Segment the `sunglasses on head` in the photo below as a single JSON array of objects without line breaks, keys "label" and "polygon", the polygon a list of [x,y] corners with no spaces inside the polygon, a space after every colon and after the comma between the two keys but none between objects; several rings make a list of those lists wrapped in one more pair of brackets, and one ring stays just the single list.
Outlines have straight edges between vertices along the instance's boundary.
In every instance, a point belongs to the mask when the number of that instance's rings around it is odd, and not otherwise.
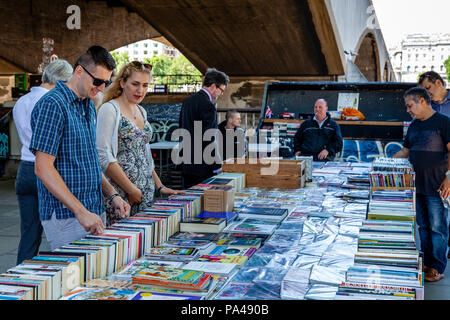
[{"label": "sunglasses on head", "polygon": [[89,75],[93,78],[93,85],[96,86],[102,86],[100,85],[105,84],[105,87],[107,87],[113,82],[110,80],[105,80],[94,77],[85,67],[80,64],[80,65],[83,69]]},{"label": "sunglasses on head", "polygon": [[142,63],[138,61],[134,61],[131,63],[133,67],[140,68],[148,69],[150,70],[152,69],[152,65],[148,63]]}]

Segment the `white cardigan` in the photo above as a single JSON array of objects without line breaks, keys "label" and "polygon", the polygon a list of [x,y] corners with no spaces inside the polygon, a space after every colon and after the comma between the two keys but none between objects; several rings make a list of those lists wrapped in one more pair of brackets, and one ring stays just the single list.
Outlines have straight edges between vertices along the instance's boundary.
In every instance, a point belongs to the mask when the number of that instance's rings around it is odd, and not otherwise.
[{"label": "white cardigan", "polygon": [[[120,121],[122,117],[118,103],[111,99],[110,101],[103,104],[99,109],[97,116],[96,138],[96,142],[100,164],[103,172],[106,170],[110,163],[117,162],[118,144],[118,130]],[[149,143],[148,145],[147,143],[145,151],[150,163],[150,170],[154,171],[154,163]],[[147,114],[144,108],[138,105],[144,117],[144,119],[147,123]]]}]

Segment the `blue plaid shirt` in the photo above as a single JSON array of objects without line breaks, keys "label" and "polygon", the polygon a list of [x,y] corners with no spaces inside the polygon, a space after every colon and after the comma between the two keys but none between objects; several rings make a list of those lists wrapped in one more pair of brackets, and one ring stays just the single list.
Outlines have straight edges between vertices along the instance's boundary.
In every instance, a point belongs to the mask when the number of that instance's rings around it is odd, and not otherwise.
[{"label": "blue plaid shirt", "polygon": [[438,112],[442,113],[450,117],[450,91],[448,91],[448,95],[447,96],[442,103],[439,103],[434,101],[433,100],[431,104],[433,109]]},{"label": "blue plaid shirt", "polygon": [[[89,99],[81,99],[62,81],[58,81],[56,87],[43,96],[37,103],[31,115],[32,138],[29,149],[33,152],[40,151],[56,157],[54,165],[69,189],[74,195],[89,211],[100,215],[103,211],[102,179],[102,172],[100,167],[96,145],[96,112],[93,102]],[[57,219],[65,219],[75,217],[73,213],[51,194],[43,184],[41,180],[37,179],[40,219],[49,220],[54,211]]]}]

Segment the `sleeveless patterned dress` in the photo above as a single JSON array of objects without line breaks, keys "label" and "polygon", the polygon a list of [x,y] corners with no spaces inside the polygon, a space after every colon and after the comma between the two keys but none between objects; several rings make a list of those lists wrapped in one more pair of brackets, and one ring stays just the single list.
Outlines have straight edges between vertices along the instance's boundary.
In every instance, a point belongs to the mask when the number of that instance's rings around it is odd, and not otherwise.
[{"label": "sleeveless patterned dress", "polygon": [[[152,135],[152,128],[148,121],[145,121],[144,129],[140,130],[133,122],[122,116],[119,124],[118,135],[118,152],[117,157],[118,163],[128,178],[136,187],[142,191],[143,196],[142,203],[131,205],[130,216],[134,215],[140,210],[150,207],[153,201],[155,189],[155,183],[152,174],[154,167],[153,159],[148,159],[146,152],[146,145],[151,141]],[[107,220],[107,226],[112,224],[121,219],[120,215],[114,212],[113,208],[106,204]],[[128,202],[128,198],[125,192],[113,181],[109,180],[112,185],[124,200]]]}]

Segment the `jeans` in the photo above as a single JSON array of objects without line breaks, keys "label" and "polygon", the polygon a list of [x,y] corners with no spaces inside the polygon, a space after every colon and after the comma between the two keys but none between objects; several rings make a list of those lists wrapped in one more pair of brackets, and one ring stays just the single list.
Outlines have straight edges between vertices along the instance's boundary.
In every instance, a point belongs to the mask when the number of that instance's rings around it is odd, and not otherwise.
[{"label": "jeans", "polygon": [[447,262],[447,249],[449,234],[449,229],[447,217],[448,212],[443,205],[439,196],[428,196],[417,194],[416,209],[416,218],[420,237],[421,249],[424,255],[424,265],[428,267],[436,269],[441,274],[443,274],[445,270]]},{"label": "jeans", "polygon": [[40,221],[38,207],[38,197],[36,181],[36,177],[34,171],[34,162],[22,161],[19,166],[15,183],[16,194],[18,199],[21,221],[20,225],[21,235],[18,251],[17,260],[17,264],[19,264],[24,260],[30,259],[37,255],[41,242],[43,229]]}]

